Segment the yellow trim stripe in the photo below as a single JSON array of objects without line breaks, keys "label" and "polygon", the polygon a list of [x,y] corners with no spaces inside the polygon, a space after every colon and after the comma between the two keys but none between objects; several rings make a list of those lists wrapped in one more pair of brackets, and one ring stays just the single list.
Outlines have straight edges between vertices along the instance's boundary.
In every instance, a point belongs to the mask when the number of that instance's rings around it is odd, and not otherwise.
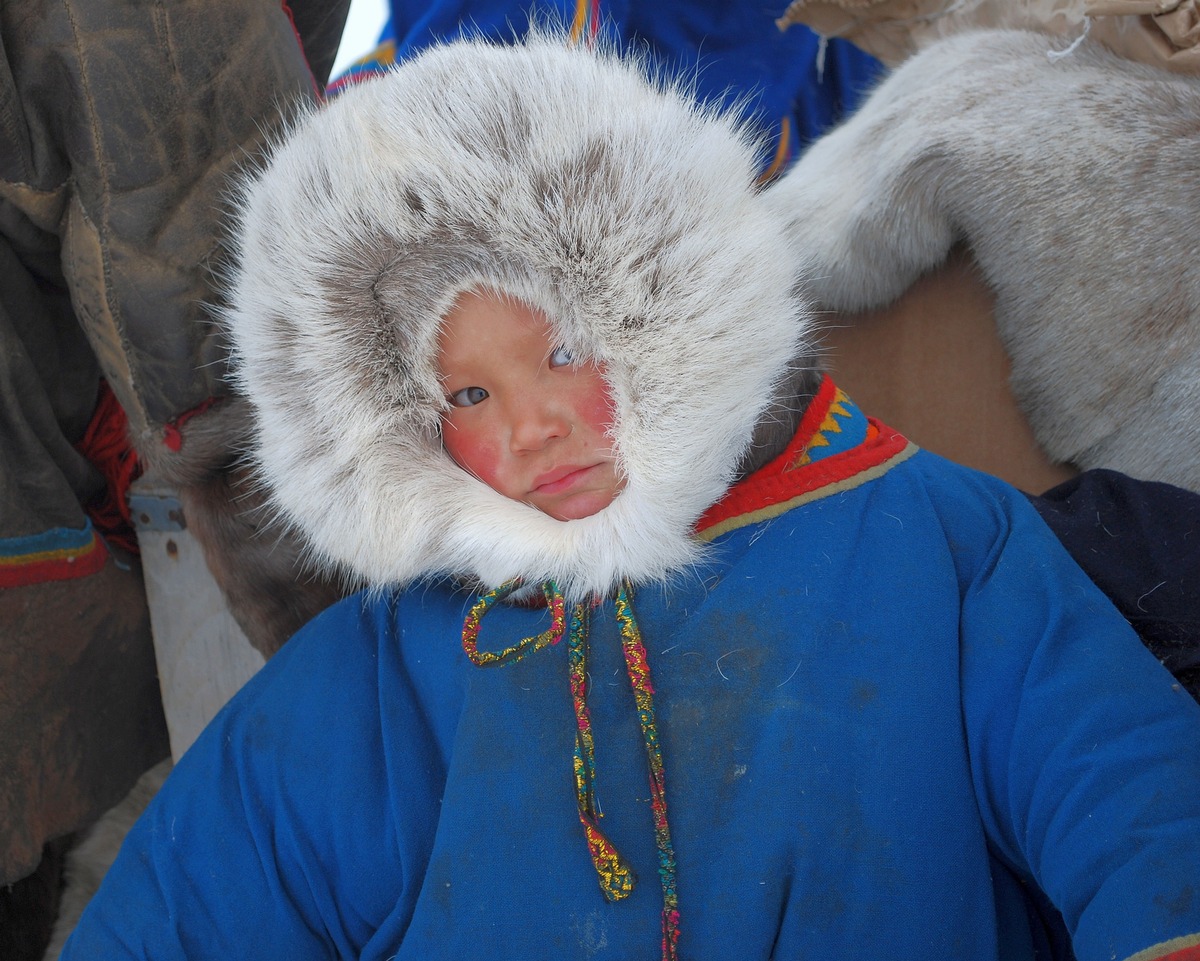
[{"label": "yellow trim stripe", "polygon": [[11,566],[11,567],[26,566],[47,561],[68,560],[83,556],[95,550],[97,546],[95,538],[87,544],[79,547],[61,548],[52,550],[9,556],[0,555],[0,567]]},{"label": "yellow trim stripe", "polygon": [[588,16],[589,0],[576,0],[576,10],[574,20],[570,32],[570,40],[572,44],[577,43],[580,39]]},{"label": "yellow trim stripe", "polygon": [[722,521],[698,533],[697,538],[707,543],[724,534],[740,528],[775,518],[799,506],[854,488],[879,477],[897,465],[915,454],[920,448],[910,441],[905,448],[887,460],[844,479],[828,484],[785,501]]},{"label": "yellow trim stripe", "polygon": [[771,181],[781,170],[788,158],[791,132],[790,118],[785,116],[782,120],[780,137],[774,157],[768,168],[758,177],[757,182],[761,187]]},{"label": "yellow trim stripe", "polygon": [[1130,956],[1126,961],[1156,961],[1156,959],[1164,959],[1177,952],[1188,948],[1200,946],[1200,934],[1193,934],[1184,936],[1159,944]]}]

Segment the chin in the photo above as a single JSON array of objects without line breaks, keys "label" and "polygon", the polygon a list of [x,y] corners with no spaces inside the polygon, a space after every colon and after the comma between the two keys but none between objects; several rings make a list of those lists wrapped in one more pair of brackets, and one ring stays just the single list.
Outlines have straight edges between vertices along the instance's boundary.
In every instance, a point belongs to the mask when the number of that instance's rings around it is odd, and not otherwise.
[{"label": "chin", "polygon": [[595,515],[610,505],[617,498],[614,490],[578,492],[552,504],[542,505],[533,504],[551,517],[560,521],[578,520]]}]

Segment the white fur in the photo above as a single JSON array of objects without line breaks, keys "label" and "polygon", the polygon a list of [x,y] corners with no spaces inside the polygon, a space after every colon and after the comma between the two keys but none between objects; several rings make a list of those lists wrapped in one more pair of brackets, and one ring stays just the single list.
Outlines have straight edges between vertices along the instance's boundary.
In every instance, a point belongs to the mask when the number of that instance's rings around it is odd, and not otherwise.
[{"label": "white fur", "polygon": [[1200,82],[1119,59],[1089,41],[1055,63],[1046,57],[1051,38],[1021,31],[983,31],[941,40],[902,65],[845,124],[816,143],[773,192],[792,218],[793,234],[811,265],[811,293],[823,306],[846,311],[882,306],[902,294],[920,274],[941,263],[954,241],[966,241],[995,294],[997,328],[1013,362],[1012,386],[1044,449],[1052,458],[1084,468],[1107,467],[1200,490],[1200,194]]},{"label": "white fur", "polygon": [[[278,509],[303,531],[322,557],[382,587],[429,574],[470,575],[490,585],[518,576],[532,583],[552,578],[571,596],[608,592],[621,577],[654,578],[694,561],[700,548],[689,533],[696,519],[727,487],[759,417],[794,359],[807,348],[808,313],[791,292],[798,265],[775,207],[755,189],[755,146],[734,121],[704,113],[683,93],[648,80],[637,63],[565,45],[561,37],[537,36],[513,48],[468,41],[437,47],[300,120],[243,190],[226,322],[234,349],[237,383],[256,408],[258,464]],[[618,413],[613,437],[627,486],[612,505],[593,517],[563,523],[500,495],[455,466],[442,450],[436,428],[445,401],[433,367],[439,319],[460,291],[481,284],[542,308],[568,347],[604,362]]]}]

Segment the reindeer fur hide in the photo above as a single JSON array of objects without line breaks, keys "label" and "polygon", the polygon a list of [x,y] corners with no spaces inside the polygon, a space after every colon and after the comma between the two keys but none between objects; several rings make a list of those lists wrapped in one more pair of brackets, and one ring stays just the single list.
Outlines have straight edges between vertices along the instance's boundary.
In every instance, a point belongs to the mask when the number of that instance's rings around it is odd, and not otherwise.
[{"label": "reindeer fur hide", "polygon": [[791,218],[793,236],[811,267],[809,290],[821,306],[847,312],[883,306],[900,296],[921,274],[942,263],[953,244],[966,241],[996,298],[995,321],[1011,359],[1013,392],[1049,457],[1084,469],[1102,466],[1200,491],[1200,196],[1200,81],[1118,58],[1088,41],[1062,56],[1049,56],[1057,42],[1045,35],[1020,31],[982,31],[943,39],[901,65],[846,123],[817,142],[773,191]]}]

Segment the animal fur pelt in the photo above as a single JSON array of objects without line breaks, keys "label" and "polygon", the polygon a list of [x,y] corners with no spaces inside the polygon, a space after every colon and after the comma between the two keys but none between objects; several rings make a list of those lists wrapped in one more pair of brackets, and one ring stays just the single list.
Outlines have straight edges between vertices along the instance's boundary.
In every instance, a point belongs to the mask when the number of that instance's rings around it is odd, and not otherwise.
[{"label": "animal fur pelt", "polygon": [[68,938],[74,929],[84,909],[93,896],[116,857],[127,833],[160,788],[173,767],[172,760],[166,759],[145,772],[122,801],[103,815],[68,852],[64,872],[64,888],[50,943],[43,957],[43,961],[57,961]]},{"label": "animal fur pelt", "polygon": [[1200,31],[1195,30],[1200,14],[1199,0],[985,0],[793,0],[777,23],[782,27],[804,23],[823,36],[845,38],[890,66],[897,65],[934,40],[972,29],[997,28],[1025,29],[1076,38],[1086,34],[1123,57],[1178,72],[1200,76]]},{"label": "animal fur pelt", "polygon": [[897,69],[846,123],[817,142],[773,192],[791,216],[793,236],[812,268],[809,290],[822,306],[848,312],[883,306],[900,296],[920,275],[943,262],[953,243],[966,242],[994,293],[997,330],[1011,358],[1013,392],[1049,457],[1081,468],[1106,467],[1200,491],[1200,143],[1200,81],[1122,60],[1088,42],[1060,58],[1047,58],[1048,36],[1020,31],[984,31],[941,40]]},{"label": "animal fur pelt", "polygon": [[302,538],[287,525],[279,522],[266,507],[250,468],[243,460],[243,451],[250,443],[252,415],[244,398],[228,397],[186,423],[180,452],[165,457],[160,453],[161,445],[150,445],[140,457],[148,472],[178,491],[186,524],[201,546],[209,569],[226,598],[230,611],[251,644],[268,659],[305,623],[355,587],[350,579],[321,572],[305,557]]},{"label": "animal fur pelt", "polygon": [[[736,120],[702,110],[683,90],[648,80],[643,65],[610,53],[570,47],[562,36],[537,34],[515,47],[468,41],[437,47],[300,120],[243,188],[225,321],[233,346],[237,384],[256,408],[258,468],[283,519],[303,530],[321,557],[378,585],[400,584],[424,574],[463,574],[493,585],[518,576],[531,583],[553,578],[569,596],[608,592],[621,577],[654,579],[695,559],[700,548],[689,533],[700,514],[727,489],[764,413],[796,386],[792,369],[809,348],[810,314],[792,290],[798,264],[777,205],[756,187],[755,142]],[[628,485],[611,506],[591,517],[564,523],[502,496],[454,465],[441,449],[440,414],[448,406],[434,364],[440,319],[462,291],[490,288],[540,308],[575,356],[602,362],[616,408],[615,451]]]}]

